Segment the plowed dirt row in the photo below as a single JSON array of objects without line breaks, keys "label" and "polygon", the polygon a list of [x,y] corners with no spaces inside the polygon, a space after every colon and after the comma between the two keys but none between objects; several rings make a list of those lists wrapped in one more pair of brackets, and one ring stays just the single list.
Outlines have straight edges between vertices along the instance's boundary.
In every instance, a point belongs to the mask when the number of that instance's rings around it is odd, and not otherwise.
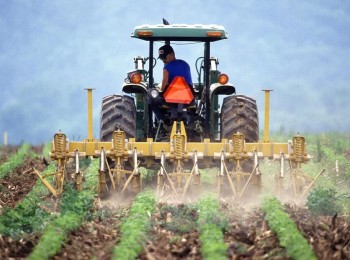
[{"label": "plowed dirt row", "polygon": [[1,164],[7,161],[8,157],[12,154],[16,153],[18,149],[18,147],[16,146],[5,146],[7,147],[2,147],[0,151],[0,164]]},{"label": "plowed dirt row", "polygon": [[265,215],[260,209],[254,209],[246,210],[238,207],[230,216],[230,226],[228,230],[225,234],[225,242],[229,247],[228,253],[231,259],[289,259],[286,255],[285,249],[280,246],[277,236],[270,230],[268,224],[264,219]]},{"label": "plowed dirt row", "polygon": [[16,205],[18,201],[21,201],[32,188],[36,182],[38,177],[34,171],[33,167],[39,171],[43,171],[46,167],[41,158],[35,158],[33,159],[26,159],[24,163],[19,167],[15,168],[11,174],[0,180],[0,207],[8,207],[12,208]]},{"label": "plowed dirt row", "polygon": [[[26,159],[22,165],[16,168],[7,176],[0,180],[0,209],[3,209],[4,207],[13,208],[29,193],[35,184],[38,178],[33,169],[34,168],[42,172],[46,167],[46,165],[41,158],[36,157],[31,159]],[[15,240],[10,237],[4,237],[0,235],[0,259],[24,259],[33,249],[39,239],[39,234],[34,234],[24,235],[22,239],[18,240]],[[1,155],[1,163],[5,163],[8,159],[10,155],[16,153],[18,147],[8,147],[2,150]],[[41,153],[42,147],[37,147],[33,148],[33,152]]]},{"label": "plowed dirt row", "polygon": [[350,220],[336,215],[332,217],[330,216],[324,216],[314,217],[304,208],[295,207],[294,205],[287,205],[287,210],[291,217],[307,239],[310,245],[312,245],[314,251],[319,259],[350,259]]},{"label": "plowed dirt row", "polygon": [[[199,235],[195,225],[197,214],[196,210],[185,204],[172,205],[164,203],[159,203],[155,214],[151,216],[152,226],[143,251],[137,259],[201,259]],[[270,229],[264,218],[264,213],[258,208],[248,210],[224,202],[221,209],[229,214],[229,220],[223,237],[228,247],[228,259],[288,259],[285,249],[280,246],[277,237]],[[69,235],[61,251],[54,259],[89,259],[94,256],[98,259],[111,259],[113,248],[120,240],[119,227],[124,217],[128,215],[129,206],[113,207],[104,201],[104,206],[97,206],[91,221],[87,222],[80,228]],[[287,211],[314,250],[319,259],[350,259],[350,220],[339,216],[329,217],[313,217],[305,208],[293,205],[287,205]],[[20,167],[14,170],[11,176],[5,178],[0,182],[1,192],[0,196],[1,206],[14,207],[32,188],[37,178],[31,169],[34,167],[41,171],[47,166],[40,159],[36,158],[27,161]],[[22,259],[29,255],[40,238],[40,234],[25,235],[19,240],[0,236],[0,259]]]},{"label": "plowed dirt row", "polygon": [[121,220],[127,213],[127,209],[119,209],[119,210],[112,208],[105,207],[100,209],[101,215],[90,222],[85,223],[83,226],[68,236],[67,240],[60,253],[52,258],[56,260],[63,260],[70,259],[74,260],[79,259],[90,259],[95,256],[98,259],[111,259],[113,247],[119,242],[120,233],[119,235],[119,227]]},{"label": "plowed dirt row", "polygon": [[[195,223],[197,216],[196,210],[187,208],[185,204],[174,205],[158,204],[157,211],[152,217],[152,227],[143,251],[138,258],[143,260],[150,259],[202,259],[200,252],[200,247],[199,234],[195,227]],[[247,217],[239,217],[238,213],[229,220],[230,228],[225,234],[225,242],[228,246],[228,257],[231,259],[261,259],[267,256],[282,259],[288,259],[285,255],[284,249],[279,246],[276,236],[268,229],[268,225],[264,221],[264,214],[261,212],[254,212]],[[54,257],[54,259],[90,259],[95,256],[98,259],[110,259],[113,248],[118,242],[120,237],[119,228],[122,218],[127,215],[127,209],[124,209],[122,213],[116,213],[116,209],[110,209],[104,208],[103,210],[107,216],[98,218],[91,222],[84,224],[81,228],[70,235],[60,254]]]}]

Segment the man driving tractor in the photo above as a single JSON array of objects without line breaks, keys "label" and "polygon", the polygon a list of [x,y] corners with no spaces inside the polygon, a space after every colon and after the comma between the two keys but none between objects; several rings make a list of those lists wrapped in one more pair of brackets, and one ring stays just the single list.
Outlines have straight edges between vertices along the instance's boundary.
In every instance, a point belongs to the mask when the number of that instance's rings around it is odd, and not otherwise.
[{"label": "man driving tractor", "polygon": [[[161,87],[161,91],[164,93],[162,98],[161,95],[153,108],[156,115],[157,119],[162,120],[167,126],[173,121],[179,118],[179,117],[186,120],[185,115],[183,115],[183,111],[184,105],[190,104],[194,99],[194,93],[190,67],[186,61],[180,59],[176,59],[175,53],[173,49],[170,45],[166,44],[159,48],[159,56],[158,58],[164,62],[163,77]],[[171,111],[171,115],[170,119],[163,115],[160,110],[160,106],[165,104],[165,102],[170,103]]]},{"label": "man driving tractor", "polygon": [[180,76],[184,77],[188,85],[192,86],[192,80],[191,76],[190,67],[186,61],[180,59],[176,59],[175,54],[173,48],[169,45],[163,45],[163,46],[159,48],[159,59],[161,59],[164,63],[163,73],[162,88],[161,90],[164,91],[166,87],[166,86],[172,82],[176,76]]}]

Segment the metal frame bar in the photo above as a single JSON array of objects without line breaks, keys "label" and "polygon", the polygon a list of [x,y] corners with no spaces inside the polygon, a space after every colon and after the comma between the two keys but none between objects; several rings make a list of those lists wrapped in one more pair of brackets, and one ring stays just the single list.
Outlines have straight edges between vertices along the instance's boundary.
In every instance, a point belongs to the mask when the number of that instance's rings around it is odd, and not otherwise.
[{"label": "metal frame bar", "polygon": [[[171,142],[156,142],[151,138],[149,138],[145,141],[141,142],[137,141],[133,138],[129,138],[126,146],[131,158],[132,152],[135,147],[138,151],[140,157],[153,157],[160,158],[161,151],[167,152],[171,151]],[[68,157],[74,157],[76,149],[78,151],[80,156],[89,156],[100,157],[101,151],[103,148],[107,153],[112,147],[112,142],[104,142],[83,140],[85,141],[76,141],[68,142],[67,149]],[[228,139],[224,139],[220,142],[210,142],[210,139],[204,139],[204,142],[186,142],[186,149],[188,152],[192,152],[196,151],[202,154],[202,157],[214,157],[216,153],[223,151],[226,153],[230,153],[230,142]],[[271,143],[257,142],[255,143],[245,143],[245,150],[248,156],[252,156],[255,150],[256,151],[263,154],[263,157],[274,158],[279,157],[281,153],[288,154],[288,143]]]}]

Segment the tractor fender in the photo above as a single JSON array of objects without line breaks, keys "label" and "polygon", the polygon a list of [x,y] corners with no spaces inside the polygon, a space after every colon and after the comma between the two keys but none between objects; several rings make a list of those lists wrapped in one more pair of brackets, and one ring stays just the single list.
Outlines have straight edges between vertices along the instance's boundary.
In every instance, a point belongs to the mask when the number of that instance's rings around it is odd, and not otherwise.
[{"label": "tractor fender", "polygon": [[236,93],[235,88],[232,84],[229,83],[227,84],[213,83],[210,87],[210,98],[214,95],[229,95],[234,94]]},{"label": "tractor fender", "polygon": [[137,84],[133,83],[124,83],[122,87],[122,91],[129,94],[136,93],[141,93],[145,95],[147,94],[147,88],[146,83],[145,83],[142,82]]}]

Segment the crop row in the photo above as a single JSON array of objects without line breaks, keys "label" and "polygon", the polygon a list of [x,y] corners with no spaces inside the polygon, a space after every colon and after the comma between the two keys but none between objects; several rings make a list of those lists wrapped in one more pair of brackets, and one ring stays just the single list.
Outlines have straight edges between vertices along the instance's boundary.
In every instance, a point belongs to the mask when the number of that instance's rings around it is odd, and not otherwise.
[{"label": "crop row", "polygon": [[[85,174],[84,189],[79,193],[69,184],[65,186],[65,190],[61,198],[57,201],[49,199],[47,190],[39,180],[28,195],[13,209],[5,209],[0,217],[0,231],[2,235],[20,238],[24,233],[43,232],[39,241],[30,255],[28,259],[48,259],[59,253],[66,240],[68,234],[80,227],[84,221],[91,220],[94,202],[97,195],[98,177],[98,160],[93,160]],[[120,241],[113,251],[113,259],[134,259],[140,254],[147,240],[148,234],[152,226],[152,220],[156,207],[156,200],[152,192],[147,191],[139,194],[132,203],[128,217],[124,219],[120,227]],[[214,195],[201,198],[194,206],[199,214],[194,220],[198,231],[202,257],[206,259],[226,259],[228,247],[224,242],[224,236],[227,226],[228,216],[220,210],[220,204]],[[277,199],[273,198],[265,201],[262,208],[266,214],[266,219],[271,228],[278,236],[281,245],[286,248],[288,256],[300,259],[315,259],[314,254],[296,227],[285,212]],[[53,171],[54,166],[50,165],[44,173]]]},{"label": "crop row", "polygon": [[66,189],[60,203],[61,208],[59,216],[54,220],[45,228],[44,232],[34,250],[31,254],[28,259],[47,259],[58,253],[64,243],[68,233],[78,228],[90,215],[94,203],[93,203],[97,195],[97,189],[98,179],[97,175],[98,165],[98,160],[93,161],[86,174],[84,184],[85,186],[83,191],[78,192],[70,187],[66,187]]},{"label": "crop row", "polygon": [[30,148],[30,145],[28,144],[24,144],[19,148],[18,152],[12,155],[8,158],[6,162],[0,165],[0,179],[4,178],[6,176],[11,173],[11,171],[17,167],[22,164],[26,157],[30,156],[33,154],[29,152]]},{"label": "crop row", "polygon": [[299,231],[295,223],[290,219],[289,215],[285,212],[283,207],[279,200],[274,197],[266,197],[262,205],[262,209],[266,214],[265,219],[267,220],[270,227],[277,235],[281,246],[286,248],[287,255],[294,259],[302,259],[309,260],[316,259],[316,257],[310,246],[308,244],[306,239],[302,235]]},{"label": "crop row", "polygon": [[[41,160],[39,159],[42,155],[35,154],[29,145],[25,144],[18,149],[16,154],[9,156],[6,161],[0,168],[6,169],[6,174],[2,175],[1,186],[2,196],[10,195],[9,200],[2,201],[0,217],[0,233],[3,238],[2,242],[2,246],[4,250],[0,250],[0,258],[15,257],[14,252],[25,248],[21,246],[22,241],[28,241],[30,246],[32,237],[34,243],[37,236],[32,232],[41,231],[54,215],[47,211],[47,205],[49,201],[47,198],[48,192],[39,180],[35,182],[36,177],[32,170],[32,166],[39,166],[41,170],[45,169],[44,163],[40,164]],[[54,165],[50,165],[46,170],[48,172],[54,170]],[[26,250],[19,252],[18,256],[23,257]],[[29,158],[34,160],[28,160]],[[21,194],[16,192],[24,193]]]},{"label": "crop row", "polygon": [[[4,235],[10,236],[16,238],[20,236],[24,233],[29,233],[39,231],[41,231],[48,222],[56,216],[47,210],[50,202],[42,199],[46,197],[50,194],[42,184],[40,180],[37,180],[36,184],[34,185],[32,189],[23,200],[18,203],[15,208],[4,208],[4,209],[0,218],[0,233]],[[52,172],[54,168],[54,165],[50,165],[43,173]]]}]

